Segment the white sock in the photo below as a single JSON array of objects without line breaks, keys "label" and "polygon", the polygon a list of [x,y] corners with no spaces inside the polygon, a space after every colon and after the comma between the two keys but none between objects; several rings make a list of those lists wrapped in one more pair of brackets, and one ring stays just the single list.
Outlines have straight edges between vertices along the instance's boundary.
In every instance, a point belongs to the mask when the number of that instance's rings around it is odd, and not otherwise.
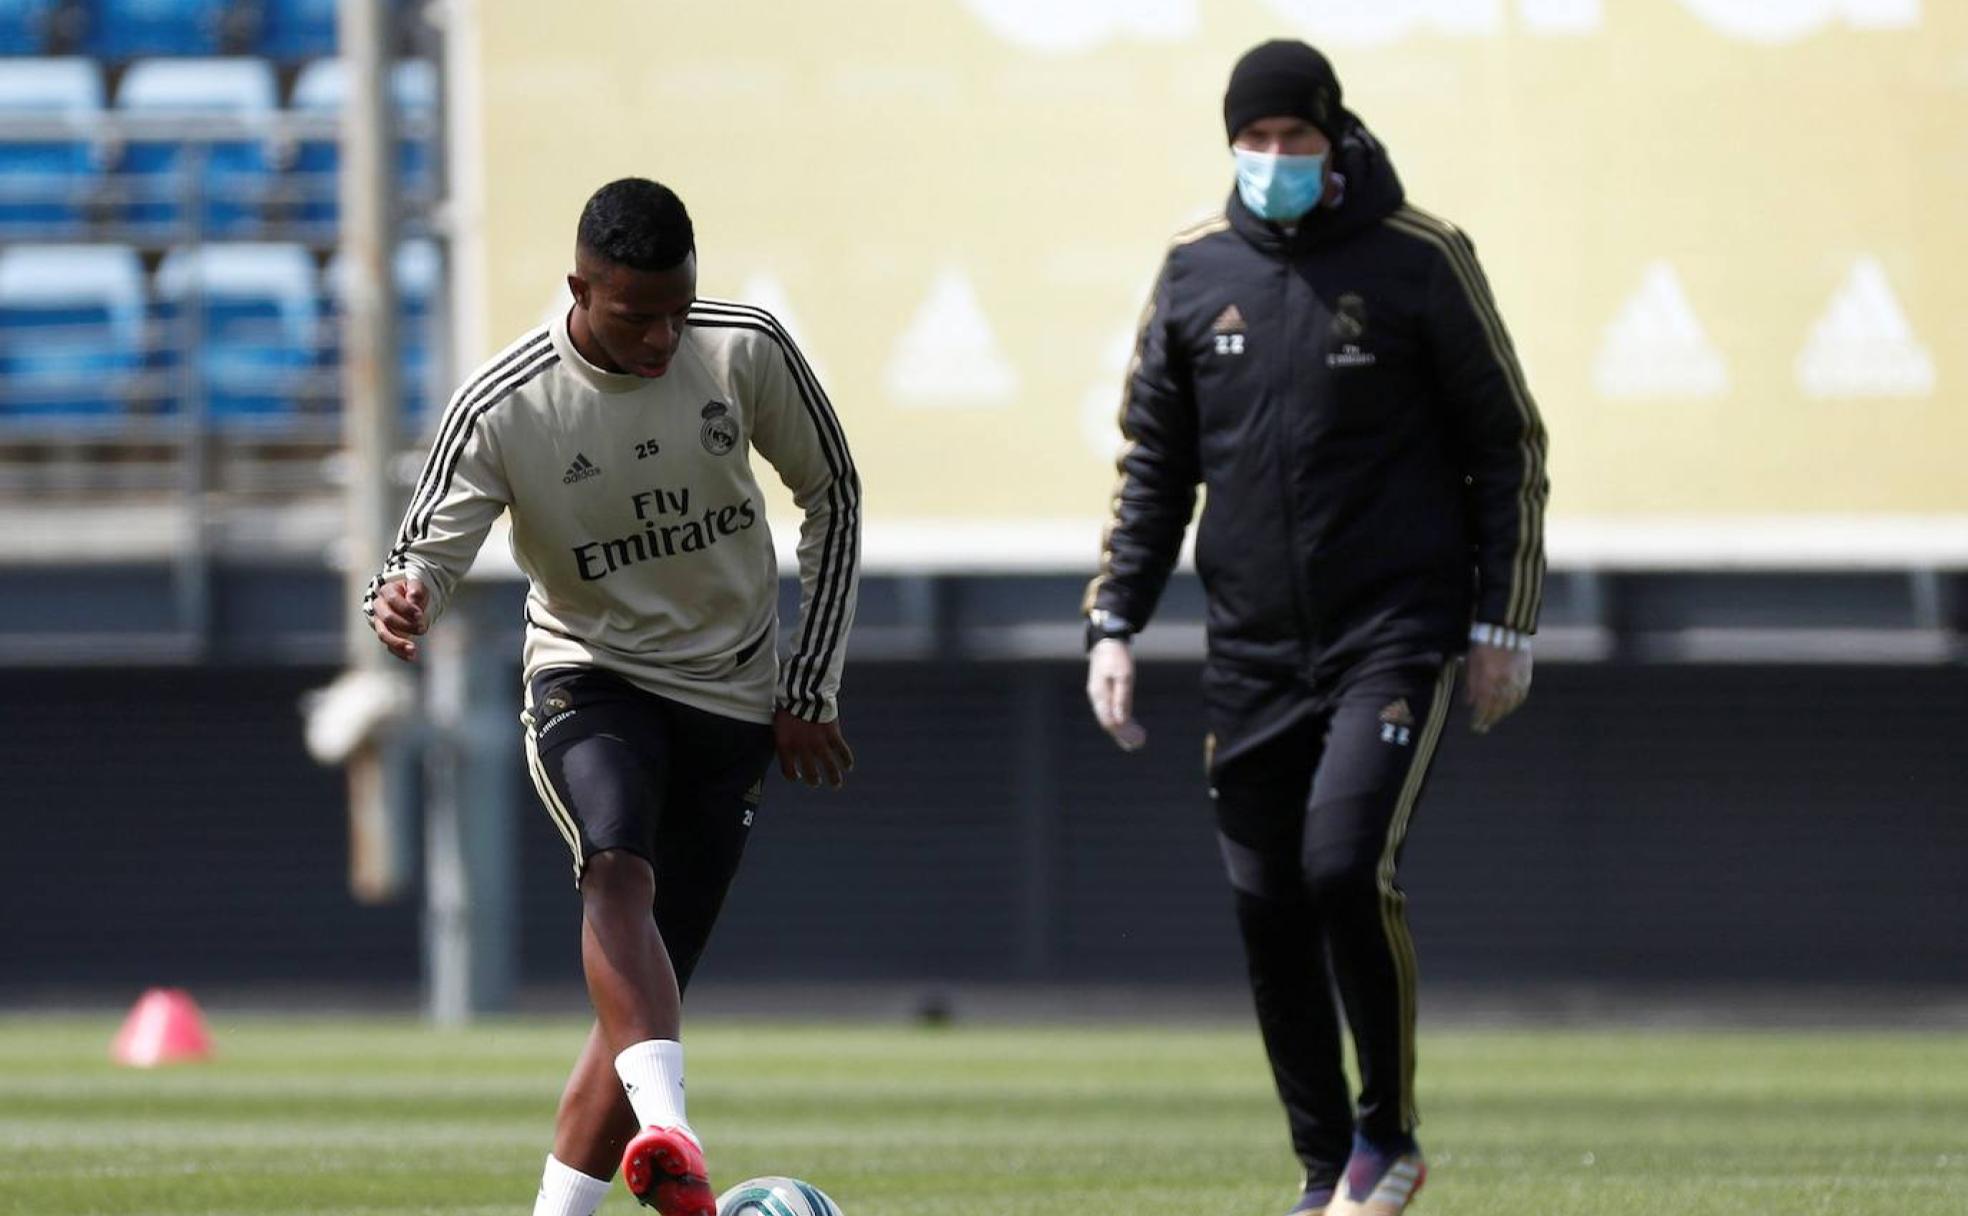
[{"label": "white sock", "polygon": [[681,1127],[687,1131],[682,1044],[673,1040],[646,1040],[630,1045],[616,1056],[615,1067],[639,1122],[645,1127]]},{"label": "white sock", "polygon": [[568,1166],[549,1153],[532,1216],[592,1216],[611,1189],[611,1180],[591,1177]]}]

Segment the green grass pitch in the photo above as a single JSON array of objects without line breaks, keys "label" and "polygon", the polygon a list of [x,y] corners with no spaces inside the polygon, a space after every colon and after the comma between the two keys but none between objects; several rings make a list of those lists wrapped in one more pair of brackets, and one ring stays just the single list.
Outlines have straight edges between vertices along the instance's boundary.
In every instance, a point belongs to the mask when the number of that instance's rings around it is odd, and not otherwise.
[{"label": "green grass pitch", "polygon": [[[691,1108],[719,1187],[761,1172],[801,1175],[829,1189],[850,1216],[1080,1216],[1092,1212],[1281,1216],[1296,1179],[1254,1030],[1243,1026],[951,1027],[706,1022],[689,1028]],[[450,1033],[392,1019],[213,1018],[219,1057],[208,1063],[132,1073],[105,1062],[113,1019],[0,1016],[0,1213],[53,1216],[527,1214],[560,1082],[584,1029],[573,1021],[496,1023]],[[1958,1216],[1968,1212],[1968,1036],[1957,1033],[1740,1033],[1540,1030],[1427,1032],[1421,1046],[1422,1099],[1432,1176],[1414,1210],[1424,1216],[1689,1214]],[[641,1212],[618,1186],[602,1213]]]}]

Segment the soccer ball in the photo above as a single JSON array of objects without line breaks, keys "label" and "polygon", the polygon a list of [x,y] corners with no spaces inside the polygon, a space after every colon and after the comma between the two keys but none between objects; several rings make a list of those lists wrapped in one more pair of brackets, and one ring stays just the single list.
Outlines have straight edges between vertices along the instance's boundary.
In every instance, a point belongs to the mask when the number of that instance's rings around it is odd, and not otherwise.
[{"label": "soccer ball", "polygon": [[839,1206],[816,1186],[798,1179],[776,1176],[764,1176],[746,1180],[725,1191],[717,1200],[717,1216],[842,1216]]}]

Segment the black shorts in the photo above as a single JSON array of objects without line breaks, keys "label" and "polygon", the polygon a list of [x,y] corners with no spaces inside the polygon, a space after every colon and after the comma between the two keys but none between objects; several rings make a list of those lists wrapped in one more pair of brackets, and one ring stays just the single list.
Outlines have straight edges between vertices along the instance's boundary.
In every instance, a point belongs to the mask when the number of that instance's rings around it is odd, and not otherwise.
[{"label": "black shorts", "polygon": [[535,787],[553,823],[571,850],[577,886],[588,859],[605,850],[624,850],[648,861],[656,875],[655,915],[681,979],[696,960],[738,866],[761,799],[764,775],[774,752],[772,727],[693,708],[636,687],[618,676],[589,668],[561,667],[538,673],[527,690],[526,752]]}]

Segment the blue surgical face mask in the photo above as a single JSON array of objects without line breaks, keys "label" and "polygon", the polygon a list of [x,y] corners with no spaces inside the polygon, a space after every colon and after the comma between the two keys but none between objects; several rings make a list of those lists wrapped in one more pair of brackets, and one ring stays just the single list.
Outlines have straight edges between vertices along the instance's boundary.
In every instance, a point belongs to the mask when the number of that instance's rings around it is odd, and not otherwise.
[{"label": "blue surgical face mask", "polygon": [[1255,215],[1272,222],[1289,222],[1301,217],[1319,203],[1325,184],[1325,154],[1303,155],[1285,155],[1234,148],[1238,192],[1243,202]]}]

